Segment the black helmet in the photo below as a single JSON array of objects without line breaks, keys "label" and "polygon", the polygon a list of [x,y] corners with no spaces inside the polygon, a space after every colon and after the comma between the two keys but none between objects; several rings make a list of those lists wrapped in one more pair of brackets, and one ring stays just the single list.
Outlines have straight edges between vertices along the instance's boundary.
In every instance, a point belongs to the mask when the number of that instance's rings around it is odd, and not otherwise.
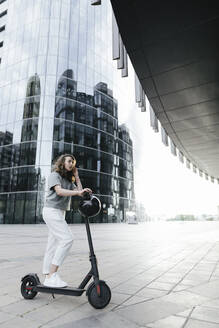
[{"label": "black helmet", "polygon": [[85,217],[93,217],[99,214],[99,213],[101,209],[101,203],[99,199],[95,196],[91,194],[87,193],[85,193],[82,200],[80,201],[78,211],[79,209],[80,214]]}]

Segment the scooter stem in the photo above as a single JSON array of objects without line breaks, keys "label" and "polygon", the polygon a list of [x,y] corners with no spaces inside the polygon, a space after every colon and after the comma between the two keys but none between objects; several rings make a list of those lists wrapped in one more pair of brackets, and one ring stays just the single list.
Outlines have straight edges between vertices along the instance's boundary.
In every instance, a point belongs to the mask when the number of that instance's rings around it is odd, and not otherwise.
[{"label": "scooter stem", "polygon": [[85,222],[87,234],[89,247],[90,251],[90,256],[94,256],[95,255],[94,252],[92,240],[91,235],[89,223],[88,217],[85,217]]},{"label": "scooter stem", "polygon": [[[88,278],[91,274],[94,278],[94,281],[97,282],[99,281],[99,274],[98,269],[96,255],[95,257],[93,246],[91,235],[89,223],[88,217],[85,217],[85,223],[87,232],[89,248],[90,250],[90,256],[91,266],[91,270],[88,274]],[[86,278],[85,279],[86,281]]]}]

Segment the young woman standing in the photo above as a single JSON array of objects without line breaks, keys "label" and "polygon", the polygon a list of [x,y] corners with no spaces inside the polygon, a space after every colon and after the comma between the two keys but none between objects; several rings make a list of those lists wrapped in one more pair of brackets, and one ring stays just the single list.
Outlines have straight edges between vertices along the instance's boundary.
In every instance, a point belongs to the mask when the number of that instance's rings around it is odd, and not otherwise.
[{"label": "young woman standing", "polygon": [[83,189],[81,183],[76,165],[76,161],[73,155],[69,154],[64,154],[59,157],[55,163],[54,168],[48,179],[48,192],[43,210],[43,218],[49,230],[46,250],[43,263],[43,273],[46,277],[44,283],[45,286],[54,287],[66,287],[67,283],[62,280],[57,273],[58,269],[66,257],[73,243],[73,237],[70,229],[65,220],[65,214],[67,210],[70,210],[70,206],[71,196],[82,196],[87,192],[92,193],[92,190],[88,188]]}]

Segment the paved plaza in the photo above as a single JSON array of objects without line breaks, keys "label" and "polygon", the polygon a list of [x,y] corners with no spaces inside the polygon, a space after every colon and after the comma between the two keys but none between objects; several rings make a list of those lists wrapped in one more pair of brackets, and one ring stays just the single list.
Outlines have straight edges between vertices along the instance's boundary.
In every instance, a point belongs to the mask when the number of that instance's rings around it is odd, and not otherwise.
[{"label": "paved plaza", "polygon": [[[39,294],[32,300],[24,300],[20,293],[20,283],[21,277],[30,272],[36,272],[43,282],[41,270],[44,251],[47,239],[47,228],[44,224],[36,225],[0,225],[0,328],[37,328],[41,327],[46,328],[58,327],[67,328],[112,328],[144,328],[214,328],[219,327],[219,222],[152,222],[135,225],[121,224],[91,224],[91,229],[95,251],[98,259],[100,278],[106,281],[112,290],[112,298],[110,303],[104,310],[97,310],[90,306],[85,294],[79,297],[56,295],[54,300],[50,294]],[[85,225],[70,225],[75,240],[70,253],[60,270],[60,276],[72,286],[78,286],[82,278],[90,270]]]}]

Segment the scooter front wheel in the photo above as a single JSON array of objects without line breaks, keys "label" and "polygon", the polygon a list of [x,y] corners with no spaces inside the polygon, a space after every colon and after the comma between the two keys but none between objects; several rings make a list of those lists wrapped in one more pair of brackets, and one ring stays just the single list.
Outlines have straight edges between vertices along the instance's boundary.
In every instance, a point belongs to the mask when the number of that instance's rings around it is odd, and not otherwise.
[{"label": "scooter front wheel", "polygon": [[103,281],[99,281],[99,285],[95,285],[94,281],[88,288],[87,293],[89,303],[95,308],[98,309],[102,309],[108,305],[111,299],[111,291],[108,285]]},{"label": "scooter front wheel", "polygon": [[28,276],[24,278],[21,285],[21,292],[22,296],[26,299],[33,299],[37,294],[37,292],[32,289],[34,289],[33,287],[37,285],[37,282],[35,278],[31,276]]}]

